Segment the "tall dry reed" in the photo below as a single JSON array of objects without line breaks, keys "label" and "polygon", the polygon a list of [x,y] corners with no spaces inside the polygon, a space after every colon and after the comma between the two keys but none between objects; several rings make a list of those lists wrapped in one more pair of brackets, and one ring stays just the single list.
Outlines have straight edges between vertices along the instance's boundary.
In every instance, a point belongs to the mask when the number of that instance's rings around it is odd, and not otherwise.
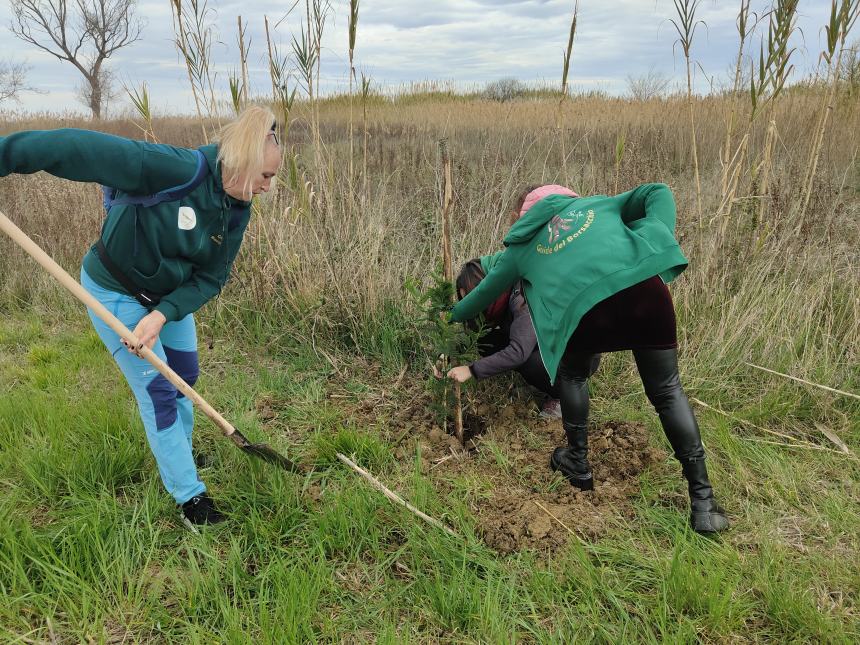
[{"label": "tall dry reed", "polygon": [[701,0],[672,0],[679,20],[670,20],[678,34],[677,44],[681,44],[686,66],[687,96],[689,111],[691,146],[693,164],[696,189],[697,211],[700,220],[702,215],[701,194],[701,187],[696,136],[696,129],[692,85],[691,50],[696,30],[699,24],[705,25],[704,21],[696,20],[696,14]]}]

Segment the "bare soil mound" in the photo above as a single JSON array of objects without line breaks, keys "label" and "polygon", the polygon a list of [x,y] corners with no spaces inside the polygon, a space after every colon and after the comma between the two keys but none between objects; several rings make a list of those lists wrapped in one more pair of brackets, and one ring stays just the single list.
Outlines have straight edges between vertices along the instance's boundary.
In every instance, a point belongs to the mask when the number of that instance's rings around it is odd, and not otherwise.
[{"label": "bare soil mound", "polygon": [[640,423],[608,422],[591,427],[589,456],[595,477],[595,491],[581,492],[549,469],[549,457],[554,447],[565,444],[560,421],[540,420],[529,406],[512,404],[491,413],[484,405],[479,408],[481,420],[468,419],[466,425],[474,430],[484,424],[484,431],[467,441],[468,452],[462,452],[456,439],[437,426],[418,424],[419,434],[415,437],[420,444],[423,468],[440,491],[463,490],[464,482],[487,482],[477,491],[466,490],[466,498],[478,522],[478,527],[487,545],[501,553],[510,553],[524,549],[555,550],[566,545],[573,532],[584,539],[592,541],[606,534],[619,520],[633,516],[631,499],[639,493],[639,476],[645,469],[666,460],[666,452],[648,445],[648,431]]},{"label": "bare soil mound", "polygon": [[455,438],[436,424],[422,380],[399,377],[394,389],[400,396],[390,396],[386,391],[347,407],[345,398],[337,398],[337,404],[348,415],[376,426],[394,446],[396,456],[408,464],[420,448],[422,470],[441,494],[464,499],[477,519],[478,529],[487,545],[503,554],[524,550],[553,551],[566,547],[573,533],[587,541],[597,540],[634,515],[632,500],[640,494],[639,475],[647,469],[665,468],[666,451],[650,446],[646,426],[621,420],[591,425],[589,458],[593,468],[595,490],[582,493],[549,469],[549,459],[554,448],[566,444],[560,420],[541,420],[529,396],[515,393],[505,406],[472,401],[465,418],[466,451]]}]

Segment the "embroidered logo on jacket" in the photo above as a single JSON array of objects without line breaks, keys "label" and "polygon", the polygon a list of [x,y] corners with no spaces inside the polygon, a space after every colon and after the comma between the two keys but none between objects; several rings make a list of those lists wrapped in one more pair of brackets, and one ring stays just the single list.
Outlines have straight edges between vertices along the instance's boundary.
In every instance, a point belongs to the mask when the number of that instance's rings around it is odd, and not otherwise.
[{"label": "embroidered logo on jacket", "polygon": [[196,226],[197,220],[195,211],[191,207],[183,206],[179,208],[178,215],[178,227],[182,230],[191,230]]},{"label": "embroidered logo on jacket", "polygon": [[[587,213],[576,211],[554,216],[547,225],[548,235],[548,245],[537,244],[536,249],[539,254],[551,254],[560,250],[577,238],[589,228],[594,220],[595,214],[593,210],[588,210]],[[568,233],[574,225],[579,223],[584,217],[584,221],[576,232]]]},{"label": "embroidered logo on jacket", "polygon": [[548,244],[553,244],[561,237],[563,233],[570,230],[572,222],[583,215],[578,212],[572,212],[554,216],[547,225],[547,229],[549,234]]}]

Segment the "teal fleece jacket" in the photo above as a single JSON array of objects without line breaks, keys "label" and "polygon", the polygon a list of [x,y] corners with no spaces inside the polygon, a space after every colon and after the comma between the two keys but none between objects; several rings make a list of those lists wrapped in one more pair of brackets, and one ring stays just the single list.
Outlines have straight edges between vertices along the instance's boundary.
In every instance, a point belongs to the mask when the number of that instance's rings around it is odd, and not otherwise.
[{"label": "teal fleece jacket", "polygon": [[599,302],[626,288],[658,274],[667,282],[678,276],[688,264],[674,236],[676,213],[675,200],[669,188],[662,184],[647,184],[617,196],[572,197],[552,195],[540,200],[515,223],[504,239],[505,250],[498,256],[484,279],[452,309],[452,322],[464,321],[475,317],[518,280],[522,280],[537,336],[542,359],[553,383],[568,341],[585,313]]},{"label": "teal fleece jacket", "polygon": [[[135,284],[161,297],[156,309],[170,321],[176,321],[195,311],[220,291],[226,282],[250,218],[250,203],[233,199],[224,192],[217,156],[217,144],[200,148],[211,170],[198,187],[180,200],[144,207],[132,205],[114,205],[106,215],[101,236],[110,257]],[[47,131],[23,131],[0,138],[0,177],[13,173],[27,174],[42,171],[70,180],[103,184],[117,189],[117,199],[127,195],[149,195],[190,182],[198,165],[195,150],[132,140],[88,130],[59,129]],[[110,290],[128,294],[102,264],[94,250],[90,249],[83,261],[84,268],[96,283]]]}]

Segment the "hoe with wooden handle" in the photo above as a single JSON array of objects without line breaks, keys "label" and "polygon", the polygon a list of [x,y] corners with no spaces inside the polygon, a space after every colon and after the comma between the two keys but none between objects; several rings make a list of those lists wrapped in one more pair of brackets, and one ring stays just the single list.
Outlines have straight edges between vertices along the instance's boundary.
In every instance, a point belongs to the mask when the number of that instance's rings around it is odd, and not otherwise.
[{"label": "hoe with wooden handle", "polygon": [[[224,435],[228,437],[243,451],[291,472],[301,472],[301,468],[266,444],[250,442],[208,403],[188,384],[150,349],[144,346],[137,353],[147,360],[169,381],[204,412],[222,431]],[[139,346],[140,342],[131,331],[127,328],[23,232],[0,211],[0,229],[33,258],[76,297],[88,307],[115,332],[131,346]]]}]

